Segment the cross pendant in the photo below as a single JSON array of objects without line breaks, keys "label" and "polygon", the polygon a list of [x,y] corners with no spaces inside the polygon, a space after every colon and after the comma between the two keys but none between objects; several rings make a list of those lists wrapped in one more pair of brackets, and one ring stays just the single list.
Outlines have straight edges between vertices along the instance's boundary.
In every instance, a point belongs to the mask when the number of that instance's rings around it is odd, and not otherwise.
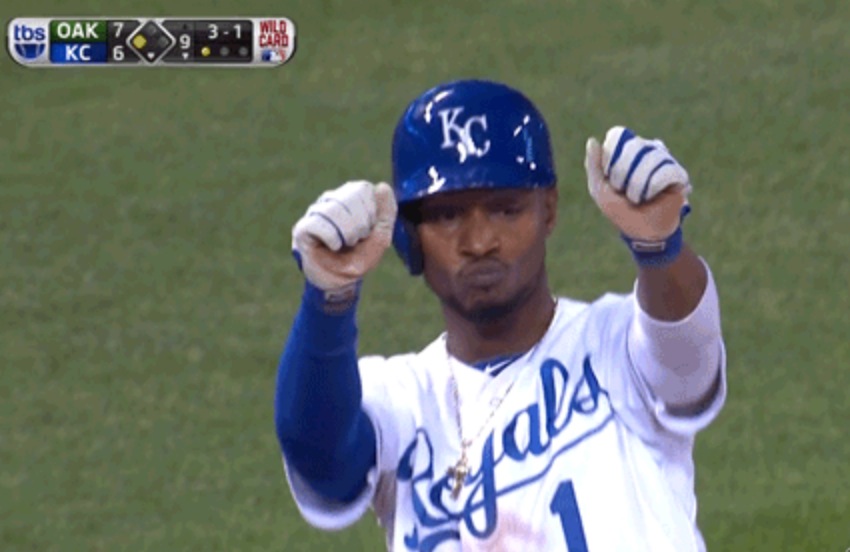
[{"label": "cross pendant", "polygon": [[469,466],[465,450],[462,453],[461,457],[454,466],[449,468],[446,475],[454,479],[451,494],[453,499],[457,499],[459,495],[466,478],[470,472]]}]

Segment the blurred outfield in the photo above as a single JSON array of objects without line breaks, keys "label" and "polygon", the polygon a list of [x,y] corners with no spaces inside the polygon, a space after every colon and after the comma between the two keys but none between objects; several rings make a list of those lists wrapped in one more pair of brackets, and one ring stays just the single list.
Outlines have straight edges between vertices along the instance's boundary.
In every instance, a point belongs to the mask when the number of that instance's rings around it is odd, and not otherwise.
[{"label": "blurred outfield", "polygon": [[[685,234],[713,266],[721,294],[729,358],[730,398],[723,417],[698,440],[697,469],[701,524],[711,551],[843,551],[850,546],[850,260],[850,154],[850,3],[845,0],[473,1],[450,3],[403,1],[152,1],[146,2],[32,0],[2,3],[2,23],[15,16],[108,15],[283,15],[298,25],[298,51],[293,61],[279,70],[26,70],[2,56],[0,74],[0,551],[268,551],[381,550],[382,537],[371,518],[340,534],[322,534],[299,520],[285,485],[272,423],[272,392],[277,356],[299,300],[301,280],[289,256],[290,226],[319,192],[350,178],[389,178],[389,141],[395,120],[408,100],[440,80],[472,76],[505,80],[534,99],[550,121],[561,180],[561,228],[551,242],[550,273],[556,291],[590,300],[608,289],[628,290],[634,277],[629,256],[586,195],[582,162],[584,138],[621,122],[664,140],[690,170],[696,188]],[[392,254],[367,284],[360,317],[362,353],[416,350],[441,329],[436,305],[420,281],[409,280]]]}]

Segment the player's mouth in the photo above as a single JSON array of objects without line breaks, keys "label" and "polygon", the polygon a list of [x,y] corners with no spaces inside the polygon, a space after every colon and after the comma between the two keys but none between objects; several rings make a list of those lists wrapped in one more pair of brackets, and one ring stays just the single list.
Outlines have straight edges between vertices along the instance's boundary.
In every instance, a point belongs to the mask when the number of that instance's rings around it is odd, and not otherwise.
[{"label": "player's mouth", "polygon": [[486,260],[476,262],[463,268],[459,273],[459,277],[462,283],[467,286],[477,288],[489,288],[494,286],[501,282],[505,277],[508,271],[507,267],[498,261],[492,260]]}]

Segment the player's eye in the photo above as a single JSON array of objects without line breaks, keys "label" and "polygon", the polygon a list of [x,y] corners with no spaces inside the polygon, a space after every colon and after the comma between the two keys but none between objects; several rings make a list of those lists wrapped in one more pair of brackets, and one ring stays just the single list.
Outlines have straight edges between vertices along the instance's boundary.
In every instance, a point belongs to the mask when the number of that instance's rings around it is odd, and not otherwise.
[{"label": "player's eye", "polygon": [[523,210],[523,205],[517,202],[508,202],[506,203],[502,203],[492,206],[491,212],[498,215],[508,217],[513,217],[519,215]]},{"label": "player's eye", "polygon": [[455,221],[461,216],[462,212],[460,208],[452,206],[434,206],[423,210],[422,217],[423,222],[438,223],[442,223]]}]

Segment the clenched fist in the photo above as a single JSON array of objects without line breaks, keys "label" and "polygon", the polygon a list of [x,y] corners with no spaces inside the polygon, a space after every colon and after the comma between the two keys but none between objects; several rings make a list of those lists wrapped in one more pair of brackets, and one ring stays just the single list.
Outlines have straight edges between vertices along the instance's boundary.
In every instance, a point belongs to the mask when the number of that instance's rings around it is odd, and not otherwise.
[{"label": "clenched fist", "polygon": [[618,125],[609,130],[602,145],[593,137],[587,140],[585,165],[590,194],[605,215],[626,237],[644,242],[662,242],[674,233],[680,224],[681,214],[691,188],[688,173],[671,154],[662,141],[642,138],[627,128]]},{"label": "clenched fist", "polygon": [[325,192],[308,209],[306,213],[295,225],[292,232],[292,250],[307,280],[319,289],[330,292],[342,290],[362,280],[366,273],[376,266],[391,243],[397,207],[392,188],[386,183],[373,184],[366,181],[350,181],[333,190]]}]

